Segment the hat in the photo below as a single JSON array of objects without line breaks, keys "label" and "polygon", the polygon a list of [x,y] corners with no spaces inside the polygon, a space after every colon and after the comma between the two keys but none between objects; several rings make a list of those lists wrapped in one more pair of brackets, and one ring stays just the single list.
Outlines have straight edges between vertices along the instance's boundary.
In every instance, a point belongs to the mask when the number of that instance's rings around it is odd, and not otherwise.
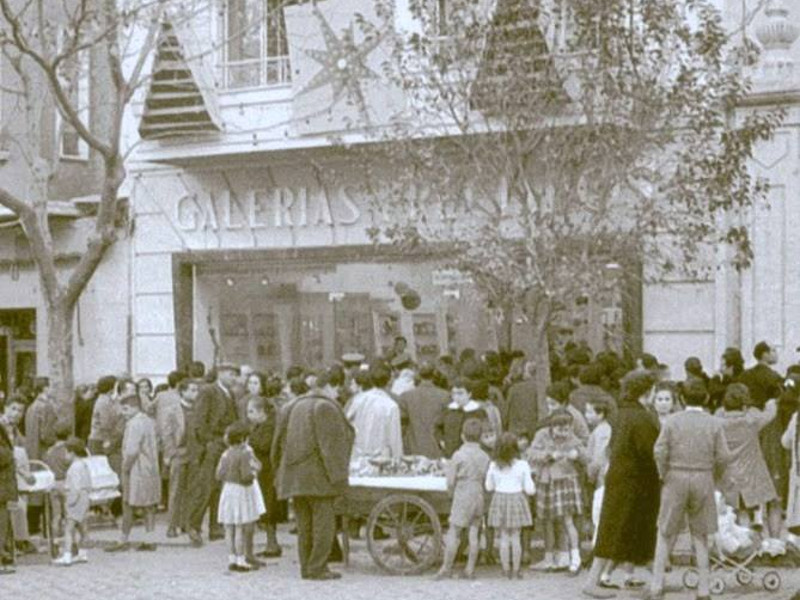
[{"label": "hat", "polygon": [[355,352],[351,352],[343,355],[341,361],[346,365],[350,365],[355,366],[359,365],[365,361],[365,357],[363,354]]},{"label": "hat", "polygon": [[762,341],[757,343],[754,349],[753,353],[755,360],[760,360],[764,354],[771,352],[772,348],[766,341]]},{"label": "hat", "polygon": [[392,368],[400,368],[412,362],[412,360],[409,354],[405,352],[402,352],[392,359],[391,364]]},{"label": "hat", "polygon": [[237,375],[241,372],[238,366],[230,362],[224,362],[220,364],[216,367],[217,373],[224,371],[232,371]]}]

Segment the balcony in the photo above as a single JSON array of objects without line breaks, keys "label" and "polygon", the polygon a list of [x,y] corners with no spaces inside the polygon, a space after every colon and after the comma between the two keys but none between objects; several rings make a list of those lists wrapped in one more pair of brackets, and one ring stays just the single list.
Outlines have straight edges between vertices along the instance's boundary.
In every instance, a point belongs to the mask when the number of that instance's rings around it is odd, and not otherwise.
[{"label": "balcony", "polygon": [[218,64],[219,80],[225,89],[232,90],[273,87],[291,84],[291,69],[288,55],[286,56],[268,56],[252,59],[230,61]]}]

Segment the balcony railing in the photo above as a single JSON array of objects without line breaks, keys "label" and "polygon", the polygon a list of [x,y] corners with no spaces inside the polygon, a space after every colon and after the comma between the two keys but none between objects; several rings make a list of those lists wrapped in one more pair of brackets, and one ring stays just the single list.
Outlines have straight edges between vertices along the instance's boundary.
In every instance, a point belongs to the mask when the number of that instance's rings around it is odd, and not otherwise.
[{"label": "balcony railing", "polygon": [[254,59],[231,61],[220,64],[222,87],[229,89],[235,89],[282,86],[291,83],[291,70],[288,56],[275,56],[273,57],[263,57]]}]

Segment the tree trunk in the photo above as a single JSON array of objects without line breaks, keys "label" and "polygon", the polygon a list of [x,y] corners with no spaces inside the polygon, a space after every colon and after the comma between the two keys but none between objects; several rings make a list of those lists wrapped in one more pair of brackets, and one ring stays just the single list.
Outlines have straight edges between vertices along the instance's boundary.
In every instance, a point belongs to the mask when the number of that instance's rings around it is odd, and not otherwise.
[{"label": "tree trunk", "polygon": [[58,407],[59,423],[74,426],[74,381],[73,328],[75,307],[68,305],[62,300],[46,304],[48,328],[47,335],[47,351],[51,389]]},{"label": "tree trunk", "polygon": [[532,358],[536,367],[535,374],[539,414],[542,419],[547,414],[546,401],[546,390],[551,381],[549,339],[550,305],[549,300],[542,298],[536,298],[529,304],[528,311],[533,328],[533,354]]}]

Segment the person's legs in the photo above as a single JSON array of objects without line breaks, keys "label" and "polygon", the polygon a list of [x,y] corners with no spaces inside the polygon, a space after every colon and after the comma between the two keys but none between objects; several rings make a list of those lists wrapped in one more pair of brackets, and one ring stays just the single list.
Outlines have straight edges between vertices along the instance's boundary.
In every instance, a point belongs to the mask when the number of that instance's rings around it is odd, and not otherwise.
[{"label": "person's legs", "polygon": [[121,528],[122,538],[121,542],[124,544],[128,543],[133,524],[134,516],[132,507],[125,501],[122,508],[122,530]]},{"label": "person's legs", "polygon": [[246,561],[245,554],[244,525],[234,525],[234,549],[235,553],[237,570],[249,570],[250,568]]},{"label": "person's legs", "polygon": [[552,569],[555,565],[554,553],[555,539],[554,523],[553,519],[547,518],[544,523],[544,547],[545,551],[544,558],[544,569]]},{"label": "person's legs", "polygon": [[267,539],[266,548],[266,552],[273,554],[280,552],[281,548],[277,536],[277,526],[275,521],[271,518],[269,518],[266,524],[266,535]]},{"label": "person's legs", "polygon": [[508,575],[510,572],[510,546],[509,533],[507,528],[501,526],[500,531],[499,552],[502,569],[504,574]]},{"label": "person's legs", "polygon": [[780,539],[782,535],[782,529],[783,523],[781,503],[780,500],[775,500],[767,504],[767,517],[769,533],[772,538]]},{"label": "person's legs", "polygon": [[673,540],[659,529],[657,536],[657,540],[653,568],[653,573],[650,588],[651,595],[659,595],[663,593],[665,575],[667,562],[669,557],[669,551],[673,544]]},{"label": "person's legs", "polygon": [[441,568],[437,575],[438,578],[448,577],[452,574],[452,570],[460,539],[461,532],[461,528],[455,526],[451,524],[446,534],[445,541],[445,549],[444,560]]},{"label": "person's legs", "polygon": [[259,565],[259,561],[255,558],[254,543],[254,539],[256,527],[256,522],[244,524],[243,528],[245,551],[245,557],[249,564],[254,565]]},{"label": "person's legs", "polygon": [[467,576],[473,576],[480,548],[479,543],[479,526],[477,523],[473,523],[469,528],[468,536],[469,542],[469,550],[467,564],[465,572]]},{"label": "person's legs", "polygon": [[328,572],[327,564],[336,533],[334,503],[333,498],[325,497],[312,497],[311,502],[311,508],[312,518],[311,527],[312,539],[307,569],[309,576],[315,576]]},{"label": "person's legs", "polygon": [[177,534],[177,530],[179,526],[180,510],[179,490],[184,465],[177,459],[173,459],[169,467],[168,490],[167,512],[168,534],[171,537]]},{"label": "person's legs", "polygon": [[307,497],[297,496],[292,499],[296,525],[297,529],[297,539],[298,557],[301,570],[301,577],[306,578],[309,574],[308,567],[312,544],[312,513],[310,499]]},{"label": "person's legs", "polygon": [[228,557],[229,567],[236,564],[236,544],[235,525],[225,525],[225,530],[226,544],[229,553]]},{"label": "person's legs", "polygon": [[604,599],[616,598],[616,594],[599,586],[601,576],[605,571],[611,561],[604,558],[594,557],[589,573],[587,577],[586,584],[582,590],[583,595],[591,598]]},{"label": "person's legs", "polygon": [[572,573],[577,573],[581,567],[580,544],[580,537],[572,515],[566,515],[563,519],[563,528],[565,531],[568,539],[570,558],[570,563],[569,568]]},{"label": "person's legs", "polygon": [[695,551],[695,555],[699,576],[699,580],[697,593],[698,597],[709,597],[710,593],[710,577],[709,554],[706,535],[693,535],[692,536]]},{"label": "person's legs", "polygon": [[520,530],[517,528],[513,528],[508,531],[509,541],[511,553],[511,561],[512,573],[515,577],[519,576],[521,561],[521,553]]}]

